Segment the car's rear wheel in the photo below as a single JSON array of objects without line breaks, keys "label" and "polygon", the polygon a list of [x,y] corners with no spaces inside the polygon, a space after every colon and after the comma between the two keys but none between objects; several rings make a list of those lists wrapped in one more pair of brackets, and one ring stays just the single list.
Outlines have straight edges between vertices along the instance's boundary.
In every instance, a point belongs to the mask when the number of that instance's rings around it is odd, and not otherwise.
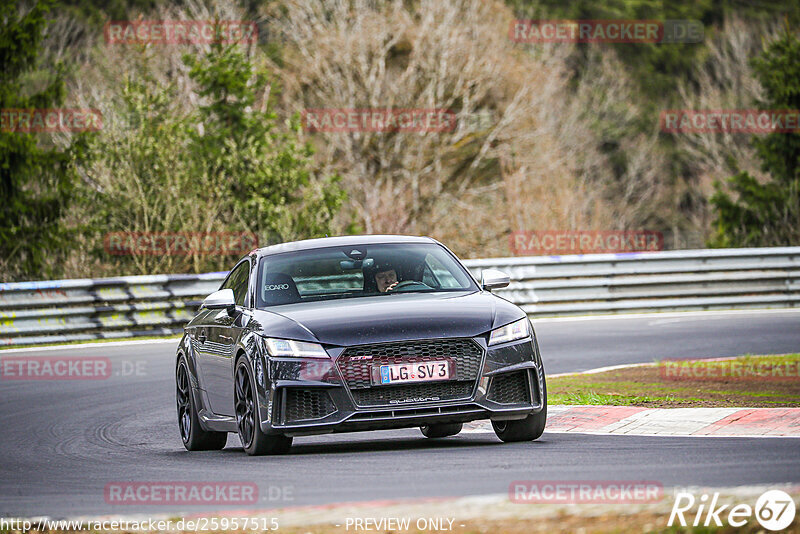
[{"label": "car's rear wheel", "polygon": [[492,421],[493,428],[497,436],[504,442],[513,442],[530,441],[538,439],[543,433],[546,424],[547,414],[547,403],[546,382],[543,389],[543,405],[542,410],[538,413],[530,415],[524,419],[520,420],[506,421]]},{"label": "car's rear wheel", "polygon": [[263,433],[260,425],[261,421],[256,398],[255,385],[250,368],[245,358],[240,358],[236,366],[234,390],[235,410],[239,437],[245,452],[250,455],[281,454],[288,452],[292,443],[292,438],[281,435],[268,435]]},{"label": "car's rear wheel", "polygon": [[430,425],[422,426],[420,428],[424,436],[430,438],[442,438],[458,434],[462,430],[463,424],[461,423],[442,423]]},{"label": "car's rear wheel", "polygon": [[200,424],[191,390],[188,367],[185,359],[182,355],[176,369],[176,396],[179,426],[182,440],[185,447],[189,451],[212,450],[220,450],[224,448],[228,437],[227,432],[219,432],[205,431]]}]

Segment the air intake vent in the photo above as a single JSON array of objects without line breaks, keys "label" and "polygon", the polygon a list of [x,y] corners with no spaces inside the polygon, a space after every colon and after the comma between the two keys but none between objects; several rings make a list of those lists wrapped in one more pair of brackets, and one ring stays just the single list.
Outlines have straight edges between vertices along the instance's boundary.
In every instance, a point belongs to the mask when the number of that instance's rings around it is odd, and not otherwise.
[{"label": "air intake vent", "polygon": [[287,422],[291,422],[316,419],[321,419],[335,412],[336,408],[330,396],[327,391],[319,389],[286,388],[285,392],[286,396],[286,410],[285,417]]},{"label": "air intake vent", "polygon": [[527,379],[528,371],[518,371],[510,373],[498,375],[492,378],[489,393],[486,399],[503,404],[531,404],[530,393]]}]

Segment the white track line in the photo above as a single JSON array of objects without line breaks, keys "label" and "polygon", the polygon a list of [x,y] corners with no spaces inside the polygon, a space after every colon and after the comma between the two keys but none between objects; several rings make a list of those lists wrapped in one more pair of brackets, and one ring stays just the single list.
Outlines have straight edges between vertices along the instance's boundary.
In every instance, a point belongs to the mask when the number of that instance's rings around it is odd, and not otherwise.
[{"label": "white track line", "polygon": [[[725,438],[731,439],[746,438],[793,439],[800,439],[800,436],[757,435],[724,435],[712,434],[708,435],[688,434],[661,434],[642,432],[633,432],[624,434],[613,432],[591,431],[579,431],[549,430],[545,428],[544,435],[551,434],[589,435],[626,437],[630,436],[643,437],[676,438],[712,438],[716,439]],[[474,429],[464,429],[458,434],[496,434],[492,428],[476,428]]]},{"label": "white track line", "polygon": [[[595,374],[610,371],[641,367],[651,367],[659,365],[661,361],[648,362],[616,365],[590,369],[589,370],[554,374],[546,374],[546,378],[553,378],[589,374]],[[692,362],[703,361],[703,362],[735,360],[744,356],[728,356],[726,357],[694,358],[683,359],[680,361]],[[780,354],[770,355],[767,356],[780,356]],[[673,362],[677,360],[669,360]]]},{"label": "white track line", "polygon": [[562,373],[552,374],[546,374],[546,378],[552,378],[588,374],[594,374],[609,371],[640,367],[645,367],[654,366],[659,362],[647,362],[643,363],[624,364],[603,367],[582,371]]},{"label": "white track line", "polygon": [[[800,314],[800,308],[789,308],[785,309],[766,309],[673,312],[630,314],[598,315],[542,318],[532,318],[533,323],[550,323],[580,321],[616,320],[630,319],[689,318],[699,316],[709,317],[714,316],[774,314]],[[0,353],[43,351],[54,350],[68,350],[74,348],[89,348],[97,346],[119,346],[154,343],[167,343],[179,340],[180,336],[162,339],[118,341],[105,342],[101,340],[91,343],[68,344],[42,347],[31,347],[8,349],[0,348]],[[599,372],[603,370],[611,370],[637,366],[644,364],[630,364],[632,365],[615,366],[590,370],[581,373]],[[580,373],[563,373],[549,376],[560,376]]]},{"label": "white track line", "polygon": [[181,337],[173,337],[161,339],[137,340],[113,341],[105,342],[101,340],[93,343],[89,343],[67,344],[54,346],[32,347],[5,349],[0,349],[0,354],[23,352],[31,352],[93,348],[99,348],[138,345],[170,343],[175,344],[182,338]]},{"label": "white track line", "polygon": [[768,308],[766,309],[728,310],[720,310],[673,312],[658,312],[635,314],[615,314],[557,317],[548,317],[536,318],[534,314],[528,314],[535,325],[541,323],[549,323],[581,321],[617,320],[626,319],[644,319],[675,318],[702,316],[708,317],[713,316],[746,315],[777,314],[800,314],[800,308],[788,308],[782,309]]}]

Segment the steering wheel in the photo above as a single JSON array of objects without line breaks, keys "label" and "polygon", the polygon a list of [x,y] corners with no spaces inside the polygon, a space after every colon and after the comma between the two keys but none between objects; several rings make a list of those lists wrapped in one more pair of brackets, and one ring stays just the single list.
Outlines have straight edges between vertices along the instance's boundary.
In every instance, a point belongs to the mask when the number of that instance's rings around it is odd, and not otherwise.
[{"label": "steering wheel", "polygon": [[405,280],[398,283],[391,291],[394,292],[399,290],[402,288],[409,288],[412,286],[420,286],[428,289],[431,287],[421,282],[412,280]]}]

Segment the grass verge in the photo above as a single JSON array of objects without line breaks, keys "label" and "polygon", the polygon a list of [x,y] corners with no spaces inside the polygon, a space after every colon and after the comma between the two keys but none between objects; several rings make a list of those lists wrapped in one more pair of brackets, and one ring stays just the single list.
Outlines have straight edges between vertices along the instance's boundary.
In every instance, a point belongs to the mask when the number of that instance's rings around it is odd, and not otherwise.
[{"label": "grass verge", "polygon": [[787,355],[751,356],[720,360],[706,360],[664,361],[649,365],[589,374],[579,374],[548,378],[548,404],[621,405],[674,408],[681,407],[800,407],[800,353]]}]

